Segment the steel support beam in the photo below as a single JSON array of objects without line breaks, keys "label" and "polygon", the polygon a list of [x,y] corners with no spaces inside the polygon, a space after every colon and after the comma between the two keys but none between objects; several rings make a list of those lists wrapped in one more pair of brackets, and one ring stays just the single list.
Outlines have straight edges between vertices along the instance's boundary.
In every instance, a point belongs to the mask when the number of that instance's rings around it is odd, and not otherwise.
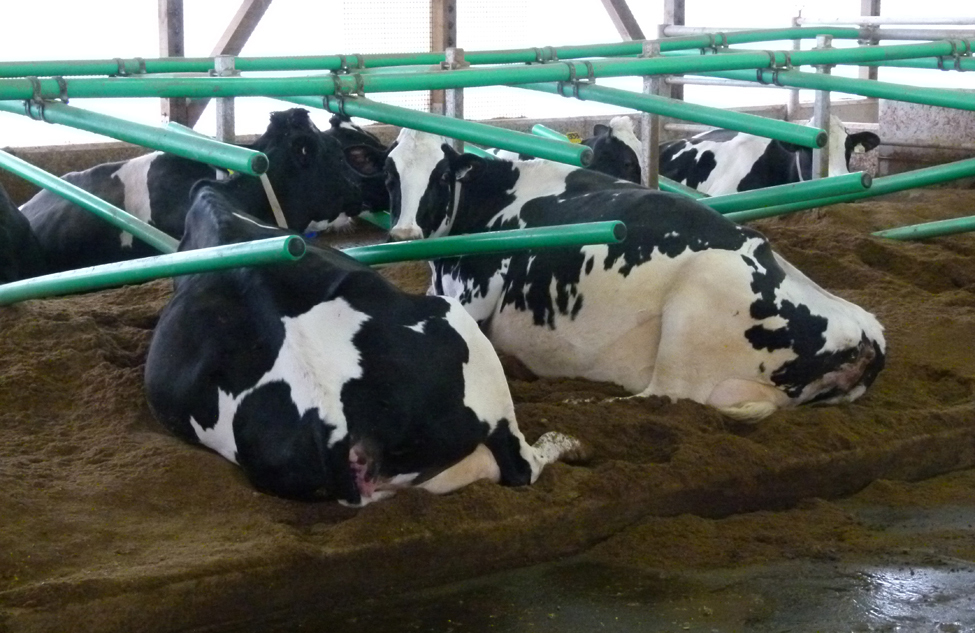
[{"label": "steel support beam", "polygon": [[[659,27],[659,37],[664,37],[664,29],[668,26],[685,26],[685,0],[664,0],[664,13],[663,20]],[[683,100],[684,96],[684,89],[683,85],[671,85],[669,91],[669,96],[674,99]]]},{"label": "steel support beam", "polygon": [[[185,57],[184,33],[183,0],[158,0],[159,50],[161,57]],[[176,122],[184,125],[188,123],[187,98],[176,97],[161,99],[161,114],[164,121]]]},{"label": "steel support beam", "polygon": [[628,5],[626,0],[601,0],[602,3],[615,27],[623,40],[641,40],[646,39],[643,32]]},{"label": "steel support beam", "polygon": [[[249,38],[263,17],[272,0],[243,0],[241,5],[214,47],[211,53],[211,57],[226,56],[238,56]],[[187,124],[191,127],[195,125],[209,103],[209,99],[198,99],[190,101],[187,107]]]},{"label": "steel support beam", "polygon": [[[831,103],[831,92],[823,90],[816,90],[812,125],[828,132],[830,131]],[[812,149],[812,166],[811,175],[812,179],[826,178],[829,174],[830,152],[830,143],[823,147]],[[827,49],[831,48],[832,39],[829,35],[817,36],[817,49]],[[817,67],[817,74],[831,75],[831,66],[824,64]]]},{"label": "steel support beam", "polygon": [[[860,0],[861,10],[861,15],[875,17],[880,16],[880,8],[881,0]],[[878,69],[875,67],[860,67],[859,76],[861,79],[878,80]],[[871,38],[866,44],[873,45],[877,45],[879,41],[875,38]]]},{"label": "steel support beam", "polygon": [[[431,41],[430,52],[440,52],[457,46],[457,0],[431,0],[430,7]],[[446,95],[444,90],[431,90],[430,95],[430,112],[443,115],[446,111]]]}]

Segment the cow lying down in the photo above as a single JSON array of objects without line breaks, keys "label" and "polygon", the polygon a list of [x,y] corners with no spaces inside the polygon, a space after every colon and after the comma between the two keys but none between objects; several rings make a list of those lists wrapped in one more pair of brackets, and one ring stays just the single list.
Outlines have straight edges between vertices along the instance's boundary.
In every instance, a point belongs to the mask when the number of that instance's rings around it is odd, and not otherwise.
[{"label": "cow lying down", "polygon": [[485,255],[437,260],[433,265],[433,292],[457,298],[482,327],[498,351],[514,356],[537,375],[579,377],[616,383],[635,394],[687,398],[716,407],[736,419],[759,419],[780,408],[807,403],[843,403],[860,397],[884,366],[885,342],[879,322],[867,311],[828,293],[773,252],[767,239],[752,229],[737,225],[691,199],[616,180],[603,174],[546,161],[489,160],[455,153],[441,138],[404,129],[387,160],[394,237],[416,238],[617,219],[628,226],[628,237],[622,244],[585,246],[510,255]]},{"label": "cow lying down", "polygon": [[[502,367],[491,345],[459,303],[451,298],[406,295],[372,270],[335,250],[311,248],[299,263],[179,277],[152,338],[145,373],[147,398],[159,422],[187,441],[205,445],[241,467],[254,486],[272,494],[300,498],[335,498],[348,505],[365,505],[410,485],[443,494],[484,478],[511,486],[533,483],[545,465],[563,457],[581,457],[581,443],[560,433],[546,433],[531,447],[520,433]],[[237,211],[219,190],[204,183],[195,187],[180,251],[284,235]]]}]

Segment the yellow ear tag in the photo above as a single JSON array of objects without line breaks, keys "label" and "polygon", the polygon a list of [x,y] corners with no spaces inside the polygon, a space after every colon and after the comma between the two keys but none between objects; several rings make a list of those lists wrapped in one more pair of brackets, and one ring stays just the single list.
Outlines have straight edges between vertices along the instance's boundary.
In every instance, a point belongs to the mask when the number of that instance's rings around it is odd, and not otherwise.
[{"label": "yellow ear tag", "polygon": [[566,135],[569,140],[569,142],[574,143],[581,143],[582,139],[578,133],[575,132],[571,132]]}]

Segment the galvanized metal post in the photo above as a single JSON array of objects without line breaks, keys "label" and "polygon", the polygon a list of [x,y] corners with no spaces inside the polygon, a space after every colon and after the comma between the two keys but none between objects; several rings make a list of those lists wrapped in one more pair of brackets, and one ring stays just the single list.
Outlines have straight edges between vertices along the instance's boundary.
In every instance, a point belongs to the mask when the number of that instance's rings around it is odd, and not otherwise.
[{"label": "galvanized metal post", "polygon": [[[641,128],[642,156],[638,157],[641,163],[641,180],[646,187],[659,190],[660,133],[660,115],[644,113],[641,117]],[[643,76],[643,93],[648,94],[659,95],[665,85],[664,76],[658,75]],[[643,41],[642,57],[660,56],[660,41]]]},{"label": "galvanized metal post", "polygon": [[[216,100],[216,138],[222,142],[235,143],[236,139],[235,128],[235,101],[233,97],[221,97]],[[228,55],[220,55],[215,58],[214,65],[214,74],[219,77],[228,77],[240,74],[235,69],[235,57]]]},{"label": "galvanized metal post", "polygon": [[[184,36],[184,21],[183,0],[158,0],[159,47],[160,57],[185,57]],[[171,121],[186,125],[188,122],[187,99],[182,97],[161,99],[161,114],[164,121]]]},{"label": "galvanized metal post", "polygon": [[[798,89],[788,91],[788,98],[786,106],[786,121],[794,121],[799,118],[800,104],[800,95]],[[801,50],[801,44],[802,40],[793,40],[792,50],[797,51]],[[798,27],[799,15],[791,19],[793,28]]]},{"label": "galvanized metal post", "polygon": [[[460,119],[464,119],[464,99],[463,88],[453,88],[445,91],[444,108],[444,114],[449,117]],[[445,51],[446,59],[444,63],[445,70],[453,70],[470,65],[465,62],[463,48],[449,47]],[[464,141],[460,139],[451,139],[452,146],[459,152],[462,152],[464,147]]]},{"label": "galvanized metal post", "polygon": [[[457,0],[430,0],[431,51],[435,52],[444,51],[449,48],[457,46]],[[445,90],[430,90],[430,112],[438,114],[445,114]]]},{"label": "galvanized metal post", "polygon": [[[861,8],[860,12],[862,16],[868,16],[875,17],[880,16],[880,6],[881,0],[861,0],[860,4]],[[878,80],[878,67],[861,67],[858,74],[861,79]],[[874,46],[879,43],[876,37],[872,37],[868,41],[862,43]]]},{"label": "galvanized metal post", "polygon": [[[830,132],[830,91],[817,90],[815,96],[813,119],[813,126]],[[833,140],[831,138],[823,148],[814,148],[812,154],[812,179],[828,177],[830,146]],[[826,49],[831,47],[832,37],[827,35],[816,36],[817,49]],[[817,66],[817,74],[830,74],[831,66],[827,64]]]},{"label": "galvanized metal post", "polygon": [[[664,28],[669,25],[680,26],[685,25],[685,0],[664,0],[664,14],[662,22],[659,28],[658,38],[664,38]],[[683,85],[669,85],[670,98],[684,100],[684,89]]]}]

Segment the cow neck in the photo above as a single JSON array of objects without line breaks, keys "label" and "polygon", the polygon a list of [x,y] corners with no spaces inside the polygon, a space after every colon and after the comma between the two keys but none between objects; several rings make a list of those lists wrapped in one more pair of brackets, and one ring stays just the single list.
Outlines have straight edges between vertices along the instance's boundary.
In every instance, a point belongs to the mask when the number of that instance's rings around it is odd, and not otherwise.
[{"label": "cow neck", "polygon": [[518,171],[510,161],[487,160],[475,178],[468,182],[459,182],[460,193],[454,206],[449,233],[455,235],[488,231],[488,222],[516,198],[511,192],[518,179]]},{"label": "cow neck", "polygon": [[[233,200],[236,208],[267,223],[277,225],[276,218],[262,184],[259,178],[240,175],[223,181],[219,181],[215,183],[225,195]],[[285,226],[280,228],[289,229]]]}]

